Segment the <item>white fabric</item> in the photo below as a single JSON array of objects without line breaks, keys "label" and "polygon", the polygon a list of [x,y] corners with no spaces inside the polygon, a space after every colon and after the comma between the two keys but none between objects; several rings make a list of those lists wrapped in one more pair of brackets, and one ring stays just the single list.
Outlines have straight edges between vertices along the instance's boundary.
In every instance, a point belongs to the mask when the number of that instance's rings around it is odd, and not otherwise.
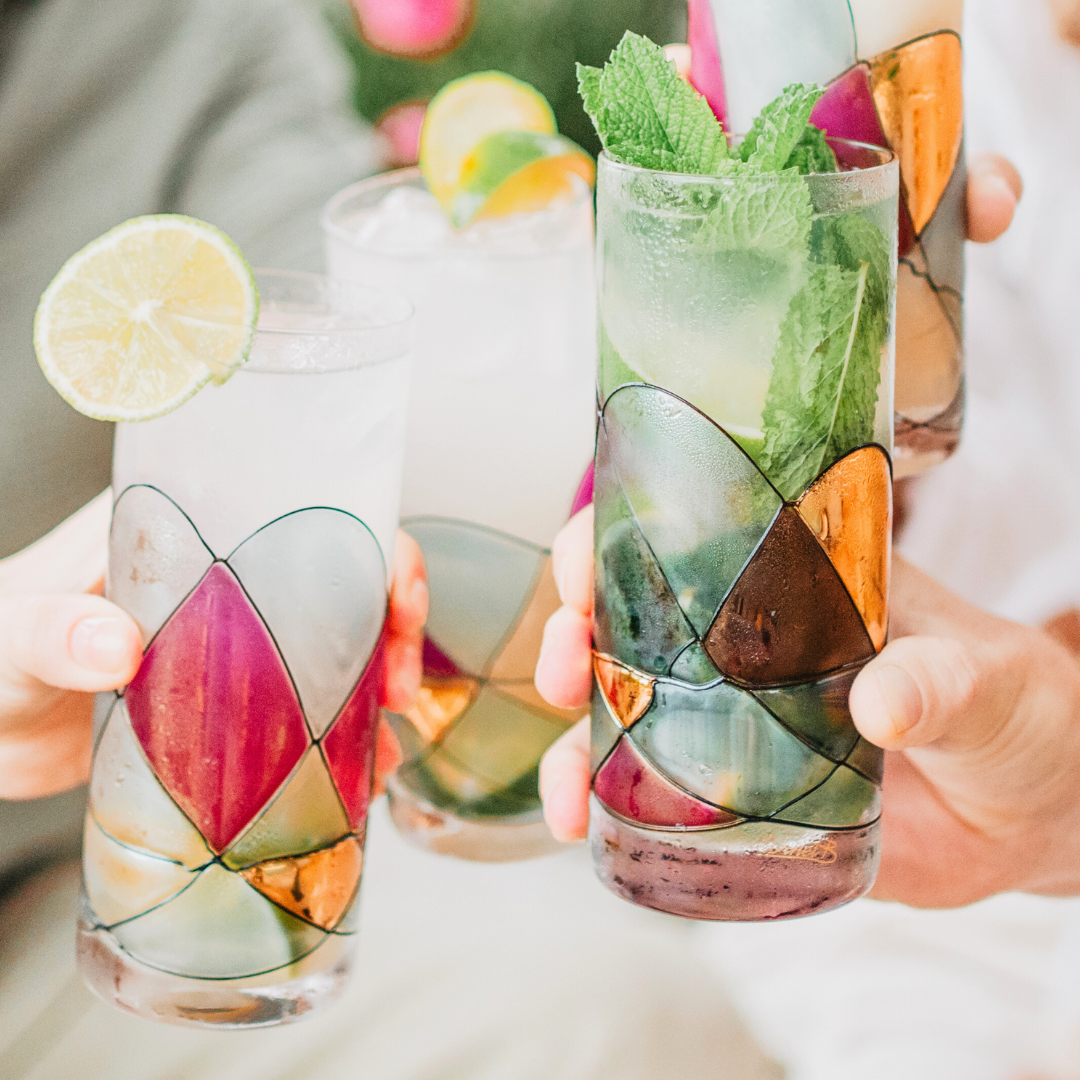
[{"label": "white fabric", "polygon": [[[1080,604],[1080,338],[1077,331],[1080,281],[1080,53],[1055,38],[1046,0],[968,0],[966,32],[968,151],[995,150],[1010,156],[1025,177],[1026,194],[1010,234],[994,246],[968,249],[967,324],[969,409],[964,443],[955,458],[920,481],[901,552],[968,600],[1008,618],[1035,622]],[[1031,1075],[1057,1080],[1080,1078],[1080,903],[1008,895],[956,912],[921,912],[864,901],[838,913],[782,926],[724,927],[705,932],[710,947],[762,1045],[789,1067],[789,1080],[1014,1080]]]}]

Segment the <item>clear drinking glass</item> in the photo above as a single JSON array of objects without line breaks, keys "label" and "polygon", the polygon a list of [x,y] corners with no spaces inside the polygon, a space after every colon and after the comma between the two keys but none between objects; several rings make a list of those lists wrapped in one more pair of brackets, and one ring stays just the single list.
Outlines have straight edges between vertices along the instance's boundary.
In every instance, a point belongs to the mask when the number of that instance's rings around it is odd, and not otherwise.
[{"label": "clear drinking glass", "polygon": [[596,595],[590,838],[598,874],[609,888],[633,902],[684,916],[718,920],[776,919],[828,910],[867,892],[876,874],[882,754],[859,738],[846,705],[854,675],[885,644],[890,550],[893,344],[898,168],[889,151],[832,140],[846,171],[828,175],[707,177],[649,171],[601,158],[598,177],[599,401],[595,486]]},{"label": "clear drinking glass", "polygon": [[260,270],[261,314],[249,361],[221,386],[210,385],[166,417],[117,427],[107,596],[131,614],[142,631],[146,654],[136,678],[119,694],[99,695],[84,854],[84,889],[78,934],[79,966],[97,995],[143,1017],[236,1028],[291,1020],[337,996],[353,964],[357,906],[383,669],[381,645],[399,504],[413,312],[406,299],[345,286],[314,275]]},{"label": "clear drinking glass", "polygon": [[899,158],[901,178],[896,346],[895,466],[897,478],[917,474],[949,457],[958,445],[964,417],[963,307],[966,174],[963,140],[962,26],[963,0],[701,0],[711,7],[716,27],[729,130],[747,130],[757,111],[793,81],[816,82],[828,86],[811,119],[832,136],[891,148]]},{"label": "clear drinking glass", "polygon": [[417,310],[416,376],[411,396],[402,507],[403,526],[422,546],[427,561],[431,598],[420,700],[406,716],[392,718],[406,759],[389,784],[391,814],[401,833],[430,850],[477,860],[500,861],[534,857],[557,847],[543,822],[538,792],[538,764],[545,750],[582,713],[554,709],[539,697],[532,683],[544,622],[559,604],[548,549],[569,514],[592,455],[595,424],[595,311],[592,198],[584,182],[566,203],[541,212],[488,221],[456,233],[414,169],[364,181],[337,194],[322,215],[330,275],[394,289],[411,299]]}]

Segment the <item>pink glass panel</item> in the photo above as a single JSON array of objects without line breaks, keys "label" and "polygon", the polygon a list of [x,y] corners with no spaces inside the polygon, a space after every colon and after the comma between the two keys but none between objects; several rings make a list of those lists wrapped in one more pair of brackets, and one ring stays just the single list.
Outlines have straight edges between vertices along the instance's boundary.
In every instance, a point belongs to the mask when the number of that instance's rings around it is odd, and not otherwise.
[{"label": "pink glass panel", "polygon": [[368,666],[349,699],[321,744],[332,776],[353,828],[358,828],[366,818],[371,796],[376,738],[385,665],[385,629]]},{"label": "pink glass panel", "polygon": [[573,501],[570,516],[572,517],[592,503],[594,491],[594,463],[590,462]]},{"label": "pink glass panel", "polygon": [[308,745],[308,735],[296,693],[270,635],[232,572],[223,564],[216,563],[156,637],[125,696],[134,730],[159,779],[217,853],[223,851],[254,817],[290,774]]},{"label": "pink glass panel", "polygon": [[811,115],[811,122],[832,137],[868,143],[877,146],[887,146],[885,134],[878,116],[870,84],[869,65],[860,62],[829,84],[824,95],[817,103]]},{"label": "pink glass panel", "polygon": [[691,49],[692,67],[690,78],[691,85],[703,96],[722,125],[727,125],[725,93],[719,52],[713,16],[709,0],[688,0],[688,43]]},{"label": "pink glass panel", "polygon": [[609,808],[623,817],[647,825],[666,827],[700,827],[730,823],[738,819],[727,812],[694,799],[661,776],[634,747],[628,738],[624,737],[597,774],[594,781],[594,793]]}]

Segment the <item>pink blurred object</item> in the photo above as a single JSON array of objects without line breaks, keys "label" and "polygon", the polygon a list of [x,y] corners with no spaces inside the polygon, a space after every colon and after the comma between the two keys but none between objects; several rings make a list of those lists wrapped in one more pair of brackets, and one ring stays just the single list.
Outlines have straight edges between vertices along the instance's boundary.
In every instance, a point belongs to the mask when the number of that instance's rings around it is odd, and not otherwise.
[{"label": "pink blurred object", "polygon": [[691,52],[690,83],[706,100],[722,125],[727,126],[727,109],[717,37],[709,0],[688,0],[688,42]]},{"label": "pink blurred object", "polygon": [[470,32],[475,15],[475,0],[350,0],[358,18],[361,37],[375,50],[397,56],[412,58],[431,58],[454,49]]},{"label": "pink blurred object", "polygon": [[420,134],[428,103],[420,101],[398,103],[385,111],[376,124],[376,129],[383,137],[387,146],[387,164],[394,169],[414,165],[418,162]]},{"label": "pink blurred object", "polygon": [[594,496],[594,463],[590,463],[576,493],[572,506],[570,517],[573,517],[592,503]]}]

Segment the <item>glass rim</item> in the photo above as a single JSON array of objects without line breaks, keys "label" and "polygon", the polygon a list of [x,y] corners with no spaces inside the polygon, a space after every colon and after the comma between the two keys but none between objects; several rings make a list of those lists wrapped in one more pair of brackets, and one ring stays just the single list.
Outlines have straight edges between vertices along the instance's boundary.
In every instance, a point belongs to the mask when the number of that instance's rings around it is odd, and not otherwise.
[{"label": "glass rim", "polygon": [[[850,180],[852,176],[866,176],[871,179],[877,174],[882,174],[895,169],[899,174],[898,155],[889,148],[857,140],[826,136],[828,142],[871,152],[882,159],[875,165],[865,168],[854,168],[844,171],[804,174],[801,178],[808,181]],[[665,178],[678,183],[696,183],[735,182],[738,175],[684,173],[649,168],[619,161],[604,148],[598,158],[598,164],[602,163],[606,167],[631,173]],[[782,173],[759,173],[757,179],[766,180],[771,176],[781,177]],[[746,136],[734,136],[740,140]]]},{"label": "glass rim", "polygon": [[[340,333],[358,334],[384,332],[390,329],[406,327],[415,317],[415,307],[404,295],[313,272],[275,268],[255,267],[252,271],[260,296],[260,319],[264,300],[262,282],[268,279],[286,282],[305,283],[318,286],[330,294],[387,302],[389,314],[386,318],[374,319],[369,305],[363,305],[352,311],[334,312],[335,322],[332,327],[264,327],[257,322],[255,329],[256,335],[307,336],[325,336]],[[298,305],[304,302],[296,299]]]},{"label": "glass rim", "polygon": [[[356,232],[343,226],[337,219],[342,206],[358,195],[381,189],[391,189],[405,183],[424,179],[418,165],[378,173],[355,182],[340,190],[331,197],[320,212],[319,223],[324,235],[329,236],[359,250],[371,251],[384,258],[406,261],[428,260],[433,253],[428,249],[396,251],[377,246],[357,243]],[[594,188],[581,180],[580,189],[571,202],[562,205],[520,216],[530,218],[536,213],[543,214],[557,212],[571,214],[587,204],[592,205]],[[459,258],[491,258],[493,253],[488,247],[479,246],[475,248],[463,246],[437,252]],[[550,253],[546,251],[524,253],[500,250],[496,253],[500,259],[529,258]],[[454,229],[455,233],[467,231]]]}]

